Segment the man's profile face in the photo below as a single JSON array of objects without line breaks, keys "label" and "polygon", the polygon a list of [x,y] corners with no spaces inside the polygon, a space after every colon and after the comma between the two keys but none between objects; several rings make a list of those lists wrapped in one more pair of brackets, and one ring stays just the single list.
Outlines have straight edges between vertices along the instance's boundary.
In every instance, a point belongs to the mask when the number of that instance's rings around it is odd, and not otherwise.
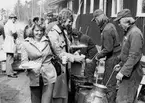
[{"label": "man's profile face", "polygon": [[118,22],[118,24],[125,32],[129,26],[129,23],[127,23],[125,18],[121,18]]},{"label": "man's profile face", "polygon": [[71,28],[72,28],[73,21],[72,20],[68,18],[63,24],[63,27],[68,30]]}]

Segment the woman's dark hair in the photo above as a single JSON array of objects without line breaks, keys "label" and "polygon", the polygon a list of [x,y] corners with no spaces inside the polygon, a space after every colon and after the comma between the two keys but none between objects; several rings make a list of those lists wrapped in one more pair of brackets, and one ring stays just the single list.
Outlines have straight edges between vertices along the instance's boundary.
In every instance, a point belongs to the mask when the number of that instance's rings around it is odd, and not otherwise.
[{"label": "woman's dark hair", "polygon": [[25,25],[24,32],[24,39],[25,39],[30,36],[27,36],[30,34],[27,34],[27,31],[29,27],[28,24],[26,27]]},{"label": "woman's dark hair", "polygon": [[33,23],[36,22],[40,21],[39,20],[39,17],[34,17],[33,19]]}]

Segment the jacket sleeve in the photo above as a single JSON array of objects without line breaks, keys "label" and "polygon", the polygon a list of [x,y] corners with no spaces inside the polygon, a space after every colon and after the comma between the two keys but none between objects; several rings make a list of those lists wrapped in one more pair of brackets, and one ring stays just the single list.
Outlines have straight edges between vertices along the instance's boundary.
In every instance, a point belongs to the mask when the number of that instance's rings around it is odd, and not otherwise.
[{"label": "jacket sleeve", "polygon": [[22,64],[28,62],[29,60],[28,59],[28,55],[26,50],[24,46],[25,45],[22,45],[21,50],[21,62]]},{"label": "jacket sleeve", "polygon": [[91,38],[88,40],[88,44],[91,45],[90,49],[89,47],[87,51],[88,55],[88,58],[91,59],[98,53],[97,47],[96,47]]},{"label": "jacket sleeve", "polygon": [[141,35],[139,33],[135,32],[133,34],[129,36],[130,47],[129,54],[129,55],[126,62],[124,64],[120,71],[122,74],[128,77],[131,75],[134,65],[136,65],[136,64],[140,59],[142,55],[142,48],[143,42],[141,38]]},{"label": "jacket sleeve", "polygon": [[62,61],[62,59],[63,56],[67,56],[70,61],[73,62],[74,60],[74,56],[71,54],[64,51],[62,46],[61,45],[60,41],[59,40],[59,34],[57,32],[53,31],[51,32],[49,32],[48,36],[49,36],[52,46],[54,53],[55,51],[55,55],[57,55]]},{"label": "jacket sleeve", "polygon": [[107,30],[105,31],[104,31],[102,35],[102,41],[103,39],[102,44],[103,49],[102,50],[97,56],[98,59],[102,58],[108,55],[109,55],[110,51],[111,53],[113,49],[113,39],[112,35],[113,31]]}]

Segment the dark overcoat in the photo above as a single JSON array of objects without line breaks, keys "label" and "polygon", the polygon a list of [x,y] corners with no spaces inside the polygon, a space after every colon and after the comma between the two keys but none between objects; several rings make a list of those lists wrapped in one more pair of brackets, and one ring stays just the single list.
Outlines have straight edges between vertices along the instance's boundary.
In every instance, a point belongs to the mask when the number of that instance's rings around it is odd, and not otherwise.
[{"label": "dark overcoat", "polygon": [[[114,66],[118,63],[117,56],[120,54],[121,48],[119,40],[119,36],[115,27],[114,24],[110,23],[106,22],[108,23],[104,23],[104,24],[101,28],[101,40],[102,44],[101,47],[102,45],[101,51],[98,55],[97,58],[99,59],[105,57],[106,57],[105,64],[105,68],[103,80],[103,83],[105,86],[110,76],[113,71]],[[108,94],[107,92],[108,101],[109,103],[113,103],[114,100],[115,102],[115,96],[116,90],[115,92],[116,84],[116,73],[114,73],[107,86],[108,88]]]},{"label": "dark overcoat", "polygon": [[121,62],[120,61],[121,68],[120,72],[124,75],[122,82],[119,85],[119,90],[118,90],[116,102],[119,103],[134,103],[134,102],[138,87],[142,77],[142,72],[141,68],[140,61],[142,55],[143,43],[143,35],[140,30],[136,25],[133,25],[128,28],[128,29],[125,36],[124,37],[123,44],[120,56],[119,55]]}]

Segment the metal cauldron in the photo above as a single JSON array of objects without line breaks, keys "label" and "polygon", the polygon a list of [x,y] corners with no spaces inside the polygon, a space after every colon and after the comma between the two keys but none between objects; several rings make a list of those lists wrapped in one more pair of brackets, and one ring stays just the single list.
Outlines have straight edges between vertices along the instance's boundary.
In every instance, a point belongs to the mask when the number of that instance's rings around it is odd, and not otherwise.
[{"label": "metal cauldron", "polygon": [[107,88],[106,86],[99,84],[94,84],[94,88],[90,91],[86,97],[85,103],[108,103],[106,96]]}]

